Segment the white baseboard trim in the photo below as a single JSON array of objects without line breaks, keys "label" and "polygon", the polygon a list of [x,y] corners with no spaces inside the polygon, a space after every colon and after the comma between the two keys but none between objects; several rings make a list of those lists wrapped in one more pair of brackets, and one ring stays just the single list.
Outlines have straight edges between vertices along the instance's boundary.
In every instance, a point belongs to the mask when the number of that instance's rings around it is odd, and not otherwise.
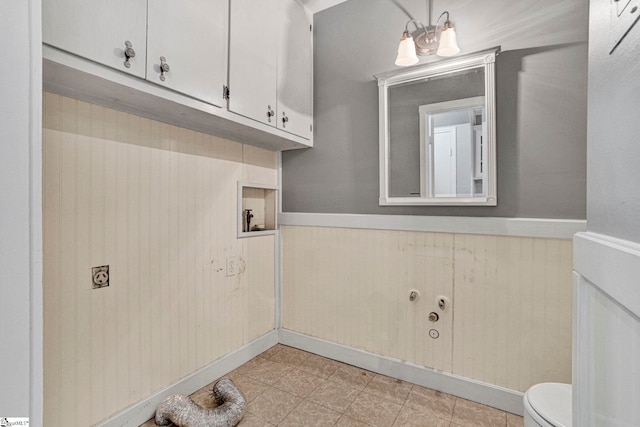
[{"label": "white baseboard trim", "polygon": [[185,377],[174,384],[130,407],[97,425],[104,427],[137,427],[153,417],[158,406],[167,396],[174,394],[181,394],[188,395],[230,372],[278,343],[278,332],[274,330],[238,349]]},{"label": "white baseboard trim", "polygon": [[364,369],[444,392],[519,415],[523,413],[522,393],[485,383],[371,353],[290,331],[282,329],[278,331],[274,330],[202,368],[164,389],[154,394],[97,425],[101,427],[137,427],[153,417],[157,406],[168,396],[174,394],[184,394],[188,395],[230,372],[267,350],[279,342],[286,345],[310,352]]},{"label": "white baseboard trim", "polygon": [[574,234],[586,230],[586,220],[522,218],[431,216],[405,215],[378,215],[299,213],[281,212],[278,216],[278,224],[285,226],[327,227],[344,228],[429,232],[493,235],[549,238],[572,239]]},{"label": "white baseboard trim", "polygon": [[640,275],[640,244],[633,242],[591,232],[577,233],[574,239],[574,270],[631,312],[640,318],[640,286],[638,286],[638,279]]},{"label": "white baseboard trim", "polygon": [[281,329],[279,333],[279,342],[283,344],[368,370],[432,389],[440,391],[519,415],[523,415],[523,393],[428,368],[391,358],[378,355],[287,330]]}]

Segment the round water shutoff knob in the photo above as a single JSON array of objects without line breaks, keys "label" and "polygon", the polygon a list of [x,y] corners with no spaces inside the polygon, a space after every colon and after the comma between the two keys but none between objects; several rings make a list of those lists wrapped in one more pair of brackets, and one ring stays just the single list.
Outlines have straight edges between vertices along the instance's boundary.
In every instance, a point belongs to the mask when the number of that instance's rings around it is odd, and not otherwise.
[{"label": "round water shutoff knob", "polygon": [[439,296],[437,297],[436,298],[436,303],[440,309],[444,311],[450,305],[450,301],[448,297],[444,296]]}]

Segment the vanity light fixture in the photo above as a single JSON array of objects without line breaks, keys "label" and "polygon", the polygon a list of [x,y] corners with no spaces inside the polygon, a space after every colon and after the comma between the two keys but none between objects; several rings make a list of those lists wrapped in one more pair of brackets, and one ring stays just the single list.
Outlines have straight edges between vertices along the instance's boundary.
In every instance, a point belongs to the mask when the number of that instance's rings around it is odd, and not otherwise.
[{"label": "vanity light fixture", "polygon": [[405,27],[398,49],[398,54],[394,64],[401,66],[408,66],[416,64],[419,60],[417,56],[416,50],[416,46],[414,40],[412,36],[409,32],[407,27]]},{"label": "vanity light fixture", "polygon": [[[423,56],[435,54],[439,56],[453,56],[460,52],[454,27],[449,20],[449,12],[445,11],[439,17],[435,26],[425,26],[422,22],[412,19],[407,22],[401,39],[395,64],[401,66],[409,66],[417,63],[418,59],[417,55]],[[414,23],[416,30],[412,33],[409,32],[408,27],[410,23]],[[443,24],[438,28],[439,23],[446,14],[446,18]]]}]

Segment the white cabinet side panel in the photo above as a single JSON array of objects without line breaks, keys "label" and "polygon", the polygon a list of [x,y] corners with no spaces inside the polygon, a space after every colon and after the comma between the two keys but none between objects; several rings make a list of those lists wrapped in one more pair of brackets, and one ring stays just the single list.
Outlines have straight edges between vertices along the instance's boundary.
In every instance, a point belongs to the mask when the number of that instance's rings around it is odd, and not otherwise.
[{"label": "white cabinet side panel", "polygon": [[[277,97],[278,103],[277,116],[277,126],[283,130],[307,138],[311,138],[312,84],[312,40],[311,23],[308,18],[303,7],[295,0],[284,0],[279,2],[279,35],[277,81]],[[283,122],[283,117],[288,120]]]},{"label": "white cabinet side panel", "polygon": [[640,408],[637,404],[640,398],[640,322],[640,318],[606,294],[598,286],[576,273],[575,282],[577,305],[576,356],[576,380],[574,384],[574,425],[589,426],[640,426]]}]

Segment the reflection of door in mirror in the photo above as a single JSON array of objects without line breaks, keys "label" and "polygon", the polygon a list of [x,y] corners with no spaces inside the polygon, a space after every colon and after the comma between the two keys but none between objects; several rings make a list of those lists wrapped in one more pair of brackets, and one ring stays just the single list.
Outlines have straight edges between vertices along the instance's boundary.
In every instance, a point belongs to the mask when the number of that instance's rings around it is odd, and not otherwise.
[{"label": "reflection of door in mirror", "polygon": [[433,162],[434,166],[433,171],[433,192],[435,197],[456,197],[456,153],[457,149],[456,138],[456,127],[450,126],[435,128],[433,142]]},{"label": "reflection of door in mirror", "polygon": [[[407,82],[392,86],[389,90],[389,137],[392,142],[389,149],[389,191],[394,196],[407,196],[434,197],[433,189],[429,187],[426,178],[432,174],[432,163],[419,162],[425,148],[420,146],[420,127],[424,125],[423,120],[425,114],[452,113],[441,117],[443,122],[435,124],[439,126],[452,125],[469,122],[468,109],[472,107],[484,107],[484,70],[479,67],[442,76],[438,76]],[[456,196],[454,191],[450,197],[468,197],[472,192],[465,191],[466,196]],[[464,170],[473,167],[465,164]]]},{"label": "reflection of door in mirror", "polygon": [[449,197],[472,197],[482,193],[482,180],[476,172],[476,155],[481,155],[483,151],[476,149],[475,128],[484,128],[482,118],[484,114],[483,96],[465,99],[420,106],[419,111],[421,127],[421,141],[423,157],[420,168],[426,172],[421,174],[423,181],[421,188],[426,196],[438,198]]}]

